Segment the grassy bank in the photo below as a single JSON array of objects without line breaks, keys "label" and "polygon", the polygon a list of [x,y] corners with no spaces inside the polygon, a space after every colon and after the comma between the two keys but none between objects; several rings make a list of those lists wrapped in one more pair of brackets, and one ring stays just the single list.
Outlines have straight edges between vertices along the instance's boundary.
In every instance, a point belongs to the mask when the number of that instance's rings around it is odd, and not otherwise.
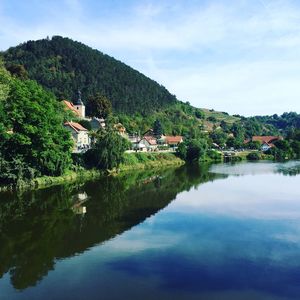
[{"label": "grassy bank", "polygon": [[124,164],[123,162],[117,170],[113,170],[103,171],[92,169],[94,170],[81,170],[77,172],[73,171],[69,171],[65,174],[57,177],[45,176],[33,179],[29,181],[19,181],[17,185],[10,185],[0,186],[0,191],[15,190],[26,190],[42,188],[69,183],[76,182],[84,182],[89,180],[98,178],[102,176],[109,175],[117,175],[121,173],[137,170],[166,167],[171,166],[178,166],[184,164],[184,162],[172,153],[125,153],[125,157]]},{"label": "grassy bank", "polygon": [[40,177],[30,180],[21,180],[16,184],[0,186],[0,192],[4,191],[13,190],[26,190],[42,188],[49,187],[55,185],[57,185],[79,181],[85,181],[98,178],[104,173],[97,170],[82,170],[77,172],[73,171],[69,171],[65,174],[57,177],[47,176]]},{"label": "grassy bank", "polygon": [[125,158],[124,163],[120,164],[119,171],[121,172],[138,169],[142,169],[157,168],[169,166],[179,166],[184,164],[184,161],[179,158],[172,153],[156,153],[152,152],[154,153],[125,153]]}]

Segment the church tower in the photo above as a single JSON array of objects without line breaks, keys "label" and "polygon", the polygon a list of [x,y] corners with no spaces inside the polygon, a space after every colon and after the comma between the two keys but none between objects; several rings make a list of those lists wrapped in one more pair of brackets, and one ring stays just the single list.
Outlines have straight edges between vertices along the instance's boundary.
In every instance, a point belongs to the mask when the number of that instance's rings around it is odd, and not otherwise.
[{"label": "church tower", "polygon": [[74,100],[74,106],[75,108],[78,112],[79,117],[81,118],[85,118],[85,106],[82,101],[81,97],[81,93],[82,92],[78,91],[78,98],[75,102]]}]

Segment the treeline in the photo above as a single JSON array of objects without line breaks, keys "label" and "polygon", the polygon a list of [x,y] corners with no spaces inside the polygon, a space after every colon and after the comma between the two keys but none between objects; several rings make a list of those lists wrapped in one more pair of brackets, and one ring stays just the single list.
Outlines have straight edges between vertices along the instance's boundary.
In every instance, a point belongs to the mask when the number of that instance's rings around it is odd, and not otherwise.
[{"label": "treeline", "polygon": [[300,128],[300,115],[295,112],[286,112],[281,115],[273,114],[275,115],[269,116],[257,116],[256,119],[261,122],[265,124],[269,124],[282,131],[283,133],[288,134],[288,132],[295,129],[296,128]]},{"label": "treeline", "polygon": [[138,112],[144,115],[153,112],[176,102],[176,97],[168,92],[164,87],[123,63],[111,57],[78,42],[55,35],[52,39],[45,39],[34,41],[29,41],[18,46],[10,48],[2,54],[6,63],[7,68],[12,72],[24,78],[34,79],[44,87],[54,93],[58,99],[75,99],[77,96],[77,91],[81,90],[84,99],[99,93],[111,100],[112,105],[114,112],[133,113]]}]

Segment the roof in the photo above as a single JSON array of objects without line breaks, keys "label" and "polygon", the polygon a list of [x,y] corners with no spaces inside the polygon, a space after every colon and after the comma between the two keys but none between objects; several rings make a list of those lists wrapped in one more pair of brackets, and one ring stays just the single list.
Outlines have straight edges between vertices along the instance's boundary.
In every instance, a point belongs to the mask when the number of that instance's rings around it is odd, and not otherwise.
[{"label": "roof", "polygon": [[67,122],[63,124],[65,125],[63,126],[68,126],[77,132],[82,131],[89,131],[80,124],[75,122]]},{"label": "roof", "polygon": [[280,136],[253,136],[252,139],[252,141],[258,141],[262,143],[266,143],[268,144],[275,141],[280,140],[282,140],[282,137]]},{"label": "roof", "polygon": [[263,142],[262,146],[266,145],[267,146],[271,148],[275,147],[276,146],[272,143],[269,143]]},{"label": "roof", "polygon": [[157,145],[157,141],[154,137],[150,136],[144,136],[143,140],[144,138],[149,144],[153,146],[156,145]]},{"label": "roof", "polygon": [[182,136],[165,136],[165,140],[167,144],[177,144],[181,142],[182,142],[183,139]]},{"label": "roof", "polygon": [[71,101],[64,100],[62,101],[67,108],[68,109],[75,113],[75,114],[79,116],[79,111],[77,110],[76,109],[73,104],[74,103],[69,102]]},{"label": "roof", "polygon": [[74,101],[73,101],[75,105],[84,105],[81,98],[81,91],[78,91],[78,98]]}]

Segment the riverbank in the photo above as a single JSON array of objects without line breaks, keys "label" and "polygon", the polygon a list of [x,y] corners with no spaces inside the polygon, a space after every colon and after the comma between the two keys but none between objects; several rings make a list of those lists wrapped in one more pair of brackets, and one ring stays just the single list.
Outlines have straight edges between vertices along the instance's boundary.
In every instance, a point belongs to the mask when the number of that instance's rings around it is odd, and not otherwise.
[{"label": "riverbank", "polygon": [[152,152],[154,153],[148,153],[138,152],[136,153],[125,153],[125,158],[124,162],[120,165],[118,170],[113,170],[114,173],[122,172],[139,169],[159,168],[169,166],[179,166],[184,164],[185,162],[179,158],[173,153],[164,153],[160,152],[158,153]]},{"label": "riverbank", "polygon": [[69,171],[64,175],[55,177],[47,176],[40,177],[30,180],[19,181],[17,184],[6,185],[0,186],[0,192],[14,190],[31,190],[50,187],[51,186],[77,182],[84,182],[102,177],[111,175],[116,176],[119,174],[136,170],[162,168],[183,165],[185,162],[172,153],[125,153],[124,162],[120,165],[118,169],[108,170],[101,170],[91,169],[93,170],[82,169],[78,171]]}]

